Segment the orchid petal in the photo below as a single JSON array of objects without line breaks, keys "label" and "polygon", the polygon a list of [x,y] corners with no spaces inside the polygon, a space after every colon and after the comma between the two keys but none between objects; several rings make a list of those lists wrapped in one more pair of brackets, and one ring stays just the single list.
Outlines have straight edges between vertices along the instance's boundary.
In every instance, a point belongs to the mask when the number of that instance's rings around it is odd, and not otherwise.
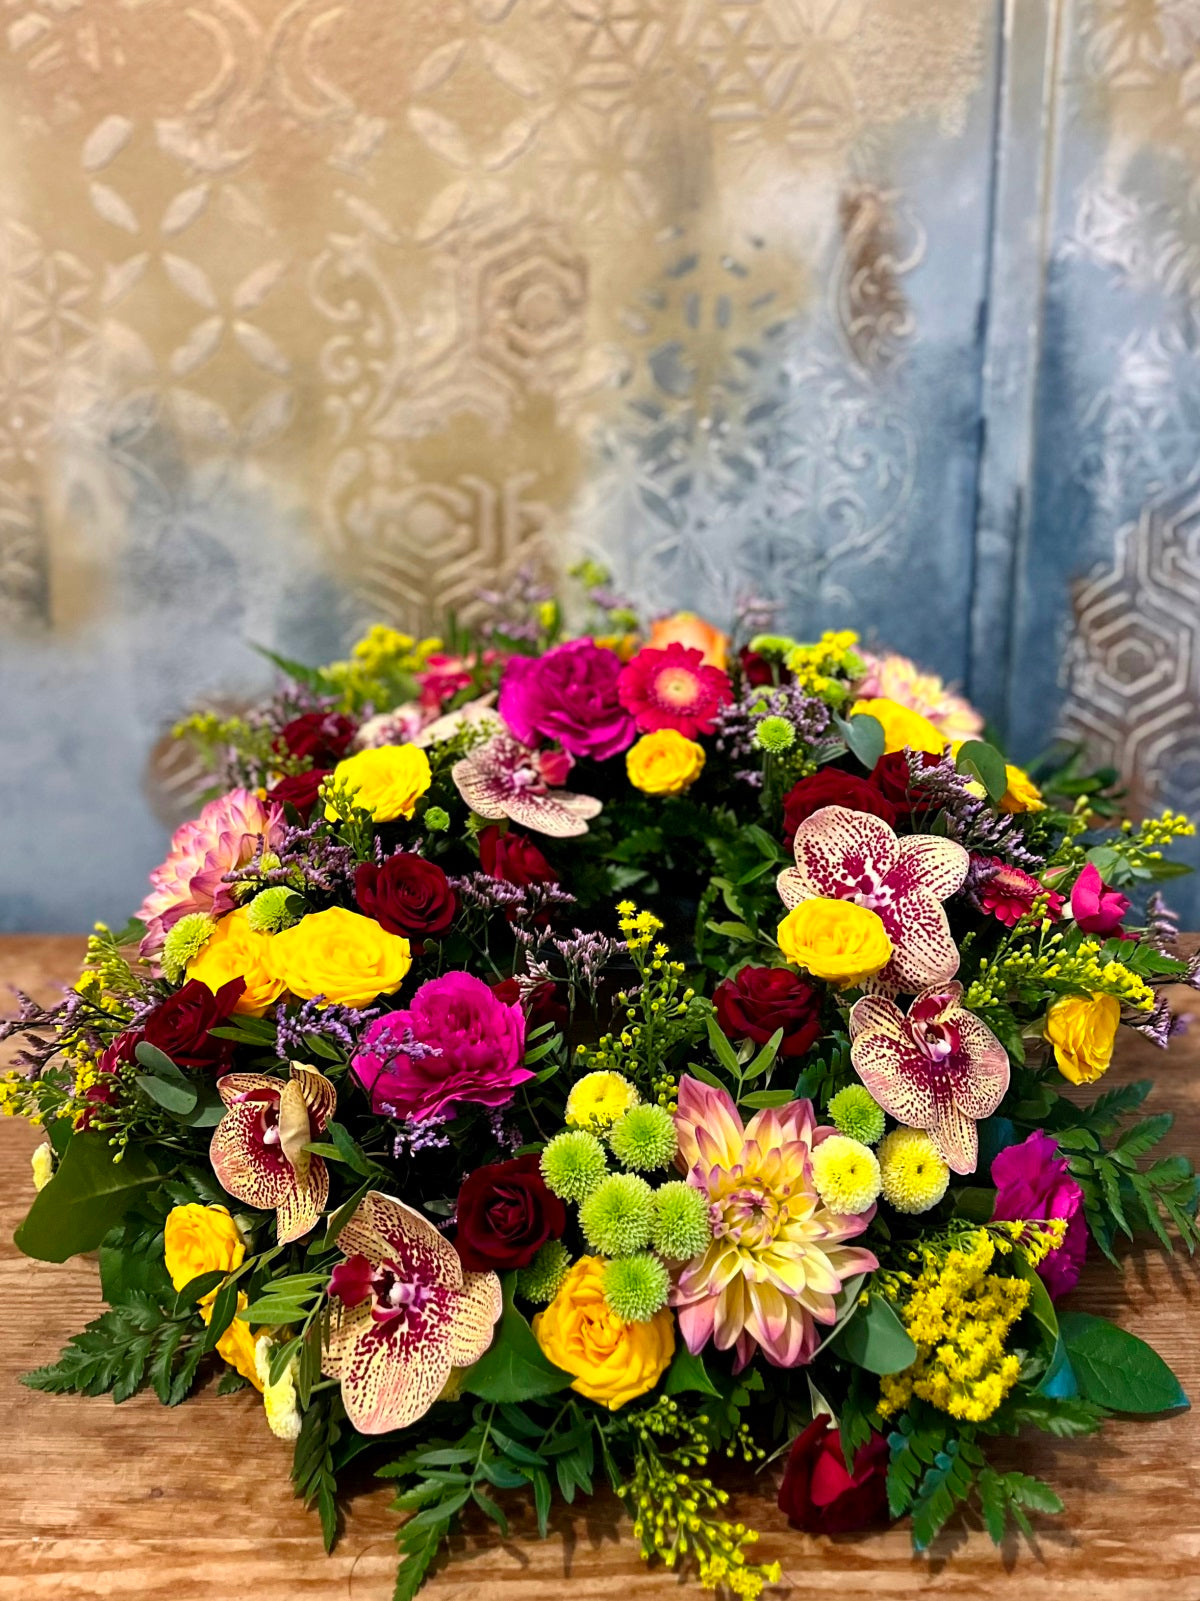
[{"label": "orchid petal", "polygon": [[503,1302],[499,1278],[494,1272],[464,1273],[463,1288],[456,1300],[454,1316],[449,1332],[449,1354],[453,1367],[466,1367],[479,1360],[491,1345],[496,1324],[501,1314]]}]

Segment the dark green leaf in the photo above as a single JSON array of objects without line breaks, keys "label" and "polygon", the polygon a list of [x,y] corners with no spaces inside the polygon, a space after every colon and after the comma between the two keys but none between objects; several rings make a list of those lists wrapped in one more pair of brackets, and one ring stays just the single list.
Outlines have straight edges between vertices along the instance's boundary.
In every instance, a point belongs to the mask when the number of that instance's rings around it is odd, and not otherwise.
[{"label": "dark green leaf", "polygon": [[675,1355],[668,1369],[662,1384],[663,1391],[667,1396],[691,1392],[710,1395],[720,1398],[721,1393],[715,1386],[707,1373],[702,1355],[692,1354],[681,1341],[677,1347]]},{"label": "dark green leaf", "polygon": [[481,1359],[464,1373],[462,1389],[487,1401],[513,1403],[558,1392],[573,1383],[573,1376],[554,1365],[543,1353],[527,1321],[513,1305],[515,1274],[507,1273],[502,1276],[503,1310],[491,1346]]},{"label": "dark green leaf", "polygon": [[1189,1401],[1177,1378],[1158,1354],[1143,1341],[1105,1319],[1081,1312],[1068,1312],[1060,1320],[1060,1328],[1083,1397],[1117,1412],[1152,1414],[1186,1407]]},{"label": "dark green leaf", "polygon": [[138,1196],[162,1178],[144,1147],[128,1145],[120,1162],[103,1134],[81,1131],[73,1136],[52,1179],[36,1196],[28,1214],[14,1234],[15,1243],[28,1256],[60,1263],[75,1254],[96,1249]]},{"label": "dark green leaf", "polygon": [[890,1305],[882,1296],[872,1293],[865,1308],[849,1320],[832,1347],[848,1360],[871,1372],[882,1375],[896,1373],[908,1367],[917,1359],[917,1348]]}]

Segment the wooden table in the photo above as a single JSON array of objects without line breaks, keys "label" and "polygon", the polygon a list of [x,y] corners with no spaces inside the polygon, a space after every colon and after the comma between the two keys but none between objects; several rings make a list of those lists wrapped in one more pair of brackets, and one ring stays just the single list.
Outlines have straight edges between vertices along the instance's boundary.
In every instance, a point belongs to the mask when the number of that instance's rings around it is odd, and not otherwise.
[{"label": "wooden table", "polygon": [[[64,1340],[101,1308],[95,1269],[83,1260],[56,1266],[29,1261],[9,1242],[31,1196],[28,1157],[39,1137],[22,1123],[7,1122],[0,1130],[0,1584],[3,1601],[152,1601],[283,1601],[316,1596],[344,1601],[389,1601],[395,1568],[390,1491],[370,1489],[354,1500],[343,1537],[332,1558],[323,1555],[315,1520],[290,1497],[289,1448],[267,1432],[257,1395],[217,1399],[211,1386],[174,1412],[143,1394],[115,1409],[110,1401],[48,1396],[18,1385],[18,1374],[54,1358]],[[1037,1551],[1015,1545],[998,1553],[978,1529],[955,1528],[925,1561],[912,1556],[906,1527],[869,1537],[814,1538],[789,1530],[774,1505],[774,1484],[747,1485],[735,1513],[762,1530],[761,1557],[781,1561],[787,1582],[775,1595],[834,1591],[846,1601],[879,1601],[926,1592],[957,1597],[1086,1598],[1091,1601],[1200,1601],[1200,1415],[1193,1411],[1152,1423],[1116,1422],[1092,1440],[1058,1443],[1038,1439],[1013,1447],[1013,1459],[1051,1479],[1067,1505],[1063,1518],[1039,1520]],[[452,1601],[559,1601],[559,1597],[671,1597],[692,1593],[663,1571],[642,1566],[614,1498],[607,1494],[576,1510],[555,1508],[549,1540],[539,1542],[531,1509],[512,1497],[512,1538],[504,1540],[481,1518],[470,1522],[428,1587],[431,1597]],[[1096,1258],[1071,1304],[1114,1316],[1157,1346],[1192,1395],[1200,1397],[1200,1274],[1192,1261],[1133,1253],[1123,1283]],[[1175,1148],[1200,1158],[1200,1026],[1163,1055],[1127,1031],[1112,1081],[1154,1073],[1160,1081],[1151,1105],[1178,1113]],[[0,995],[13,983],[46,998],[76,972],[83,942],[76,937],[0,937]]]}]

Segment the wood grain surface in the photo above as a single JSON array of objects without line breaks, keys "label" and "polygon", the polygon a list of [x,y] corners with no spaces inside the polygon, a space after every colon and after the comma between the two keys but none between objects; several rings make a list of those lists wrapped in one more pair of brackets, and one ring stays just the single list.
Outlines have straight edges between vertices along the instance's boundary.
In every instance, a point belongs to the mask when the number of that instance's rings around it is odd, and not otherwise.
[{"label": "wood grain surface", "polygon": [[[290,1498],[289,1447],[269,1435],[256,1395],[217,1398],[211,1385],[177,1410],[162,1409],[150,1395],[123,1404],[33,1393],[17,1383],[20,1373],[54,1358],[63,1341],[101,1308],[94,1266],[83,1260],[58,1267],[26,1260],[10,1242],[31,1195],[28,1159],[38,1135],[14,1120],[0,1127],[0,1593],[4,1601],[250,1601],[319,1597],[335,1601],[389,1601],[395,1566],[388,1491],[367,1486],[352,1500],[343,1537],[332,1557],[324,1557],[315,1520]],[[928,1593],[970,1601],[994,1597],[1038,1601],[1200,1601],[1200,1420],[1194,1411],[1154,1422],[1112,1422],[1098,1438],[1060,1444],[1038,1438],[1012,1446],[1012,1460],[1051,1479],[1067,1504],[1063,1518],[1038,1520],[1036,1550],[1016,1543],[998,1553],[979,1529],[957,1526],[926,1560],[912,1556],[906,1527],[869,1537],[814,1538],[789,1530],[774,1505],[774,1482],[741,1480],[735,1512],[762,1530],[761,1556],[782,1562],[786,1581],[775,1596],[834,1592],[847,1601],[880,1601]],[[538,1541],[531,1507],[510,1496],[512,1538],[504,1539],[481,1518],[469,1523],[427,1589],[432,1601],[552,1601],[619,1596],[635,1601],[694,1593],[663,1571],[642,1566],[614,1498],[605,1493],[588,1505],[554,1511],[549,1539]],[[1122,1281],[1095,1258],[1071,1304],[1112,1316],[1156,1345],[1193,1396],[1200,1396],[1200,1277],[1195,1262],[1131,1252]],[[1127,1031],[1111,1080],[1156,1074],[1153,1107],[1178,1113],[1174,1147],[1200,1158],[1200,1023],[1163,1055]],[[0,995],[13,983],[45,997],[75,972],[83,944],[77,937],[0,938]]]}]

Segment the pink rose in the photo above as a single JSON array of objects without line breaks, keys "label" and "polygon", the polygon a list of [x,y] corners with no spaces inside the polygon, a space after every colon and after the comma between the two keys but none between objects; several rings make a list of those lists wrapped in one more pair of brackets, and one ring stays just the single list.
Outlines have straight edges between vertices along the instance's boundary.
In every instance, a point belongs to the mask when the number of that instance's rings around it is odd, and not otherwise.
[{"label": "pink rose", "polygon": [[1071,910],[1078,927],[1087,932],[1107,937],[1119,932],[1121,922],[1130,905],[1129,898],[1115,890],[1106,888],[1095,864],[1088,863],[1080,874],[1071,892]]},{"label": "pink rose", "polygon": [[[634,721],[620,703],[616,692],[622,665],[616,653],[585,638],[558,645],[539,657],[513,656],[505,665],[497,708],[508,727],[520,742],[532,748],[541,741],[557,741],[570,756],[606,760],[626,749],[634,741]],[[566,773],[559,776],[542,775],[546,783],[563,783]]]},{"label": "pink rose", "polygon": [[407,1009],[388,1013],[371,1023],[351,1064],[354,1075],[370,1097],[373,1110],[380,1115],[419,1120],[452,1118],[460,1101],[499,1107],[511,1100],[517,1086],[535,1075],[522,1066],[525,1046],[525,1018],[520,1004],[504,1004],[483,981],[465,972],[453,971],[420,986]]},{"label": "pink rose", "polygon": [[1057,1140],[1042,1131],[1035,1131],[1024,1142],[1004,1148],[991,1163],[991,1178],[997,1189],[993,1220],[1024,1220],[1065,1219],[1068,1228],[1062,1246],[1049,1253],[1037,1270],[1054,1300],[1076,1287],[1086,1253],[1088,1236],[1083,1210],[1083,1191],[1069,1172],[1068,1160],[1059,1156]]}]

